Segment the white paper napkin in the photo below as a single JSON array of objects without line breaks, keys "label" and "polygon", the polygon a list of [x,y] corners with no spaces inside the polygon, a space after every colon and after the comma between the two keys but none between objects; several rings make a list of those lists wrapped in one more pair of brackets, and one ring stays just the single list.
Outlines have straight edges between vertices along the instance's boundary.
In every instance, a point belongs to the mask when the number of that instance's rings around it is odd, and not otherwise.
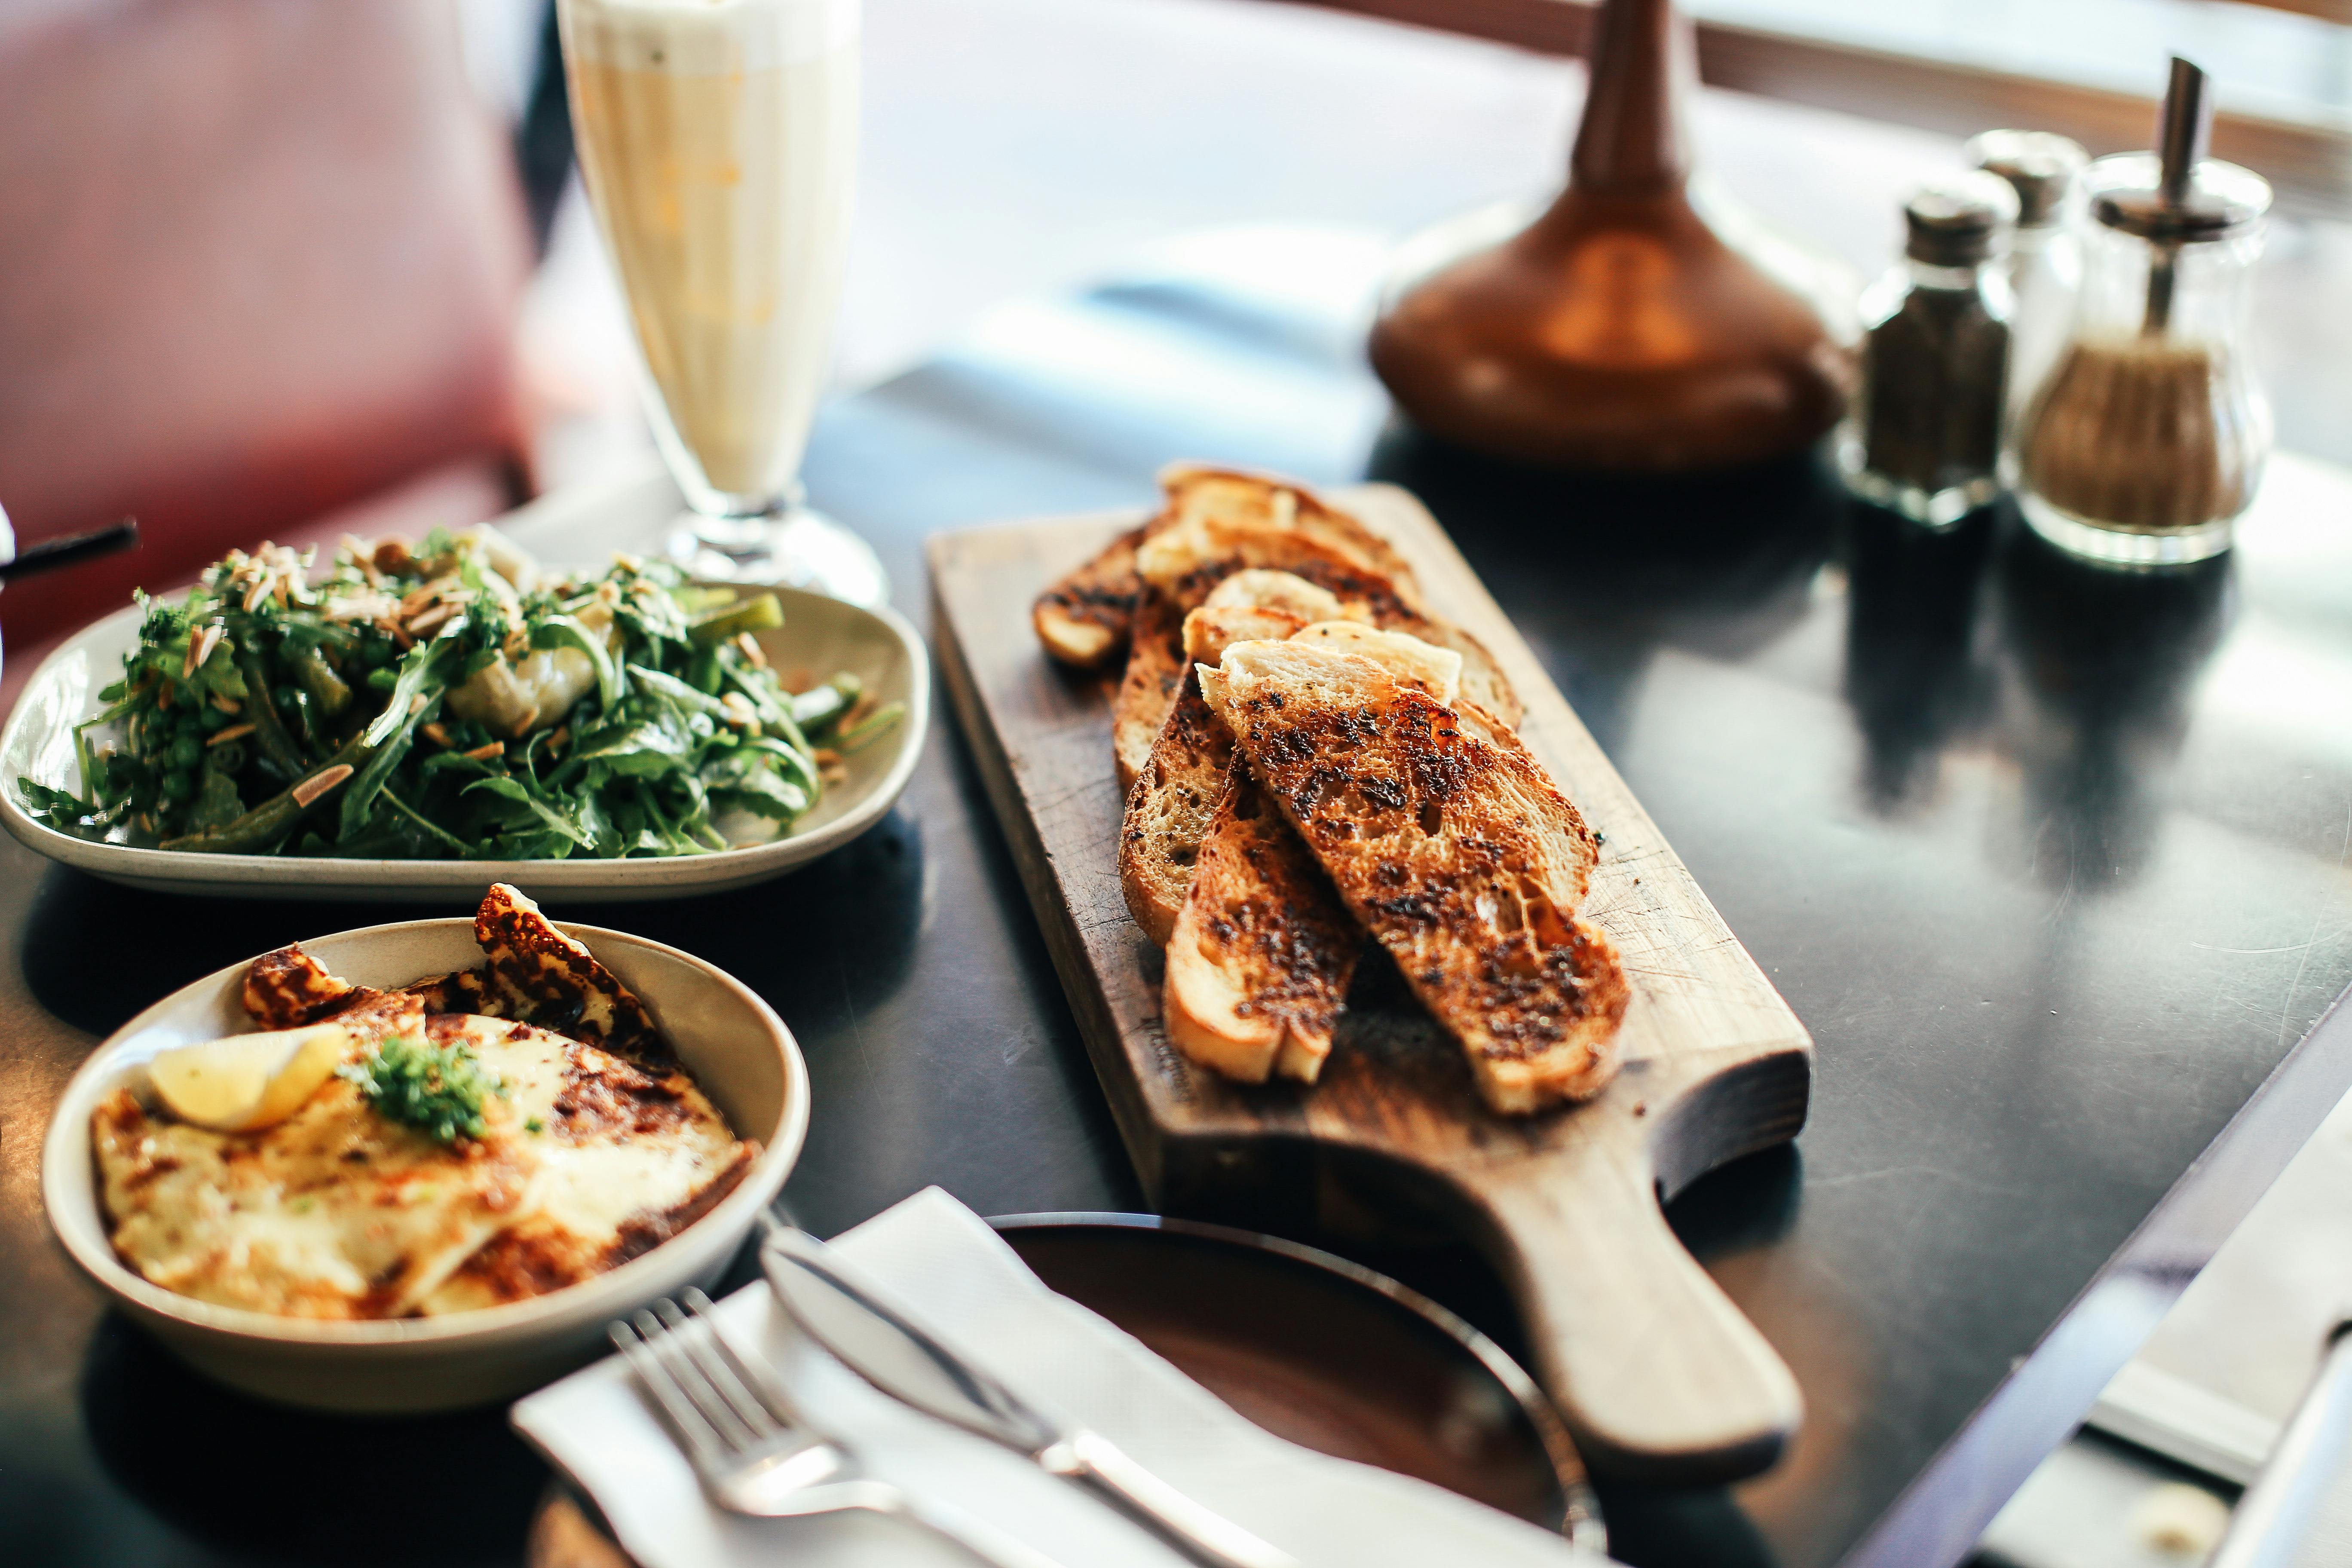
[{"label": "white paper napkin", "polygon": [[[1019,1391],[1097,1429],[1179,1489],[1315,1568],[1445,1563],[1597,1565],[1602,1561],[1530,1524],[1420,1481],[1312,1452],[1259,1429],[1120,1329],[1045,1287],[986,1223],[941,1190],[929,1188],[841,1237],[835,1244],[943,1339]],[[596,1500],[624,1547],[646,1568],[745,1568],[787,1562],[810,1568],[971,1568],[971,1558],[902,1521],[865,1515],[759,1521],[710,1507],[651,1402],[615,1356],[521,1400],[512,1424]],[[812,1417],[851,1446],[869,1473],[985,1519],[1069,1568],[1187,1568],[1189,1561],[1108,1505],[1005,1448],[911,1410],[877,1391],[800,1334],[759,1283],[719,1304],[728,1328],[761,1351]]]}]

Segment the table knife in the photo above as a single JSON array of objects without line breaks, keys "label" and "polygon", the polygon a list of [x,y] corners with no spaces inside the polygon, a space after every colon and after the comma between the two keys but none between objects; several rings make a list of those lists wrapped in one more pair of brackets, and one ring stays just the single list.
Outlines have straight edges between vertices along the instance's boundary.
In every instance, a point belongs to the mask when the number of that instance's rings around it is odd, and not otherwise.
[{"label": "table knife", "polygon": [[939,1341],[888,1301],[887,1295],[824,1243],[800,1230],[778,1226],[761,1247],[763,1270],[782,1306],[813,1339],[881,1391],[913,1407],[1022,1452],[1052,1474],[1097,1488],[1197,1560],[1214,1568],[1297,1568],[1295,1559],[1179,1491],[1098,1433],[1036,1406]]}]

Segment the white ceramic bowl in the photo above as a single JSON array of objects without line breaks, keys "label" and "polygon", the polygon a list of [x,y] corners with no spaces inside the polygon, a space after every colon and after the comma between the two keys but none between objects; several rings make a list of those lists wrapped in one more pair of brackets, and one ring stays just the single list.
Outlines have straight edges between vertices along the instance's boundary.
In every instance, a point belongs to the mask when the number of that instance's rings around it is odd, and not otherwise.
[{"label": "white ceramic bowl", "polygon": [[133,605],[100,620],[63,644],[32,674],[0,734],[0,825],[37,853],[113,881],[149,890],[231,897],[415,902],[471,907],[489,881],[506,881],[538,898],[562,895],[606,901],[670,899],[745,886],[797,868],[866,832],[887,814],[912,775],[929,723],[930,672],[920,634],[888,607],[867,609],[791,588],[775,588],[785,612],[785,625],[757,636],[773,667],[825,676],[845,669],[859,675],[878,700],[905,702],[905,720],[845,762],[846,776],[784,836],[711,854],[645,858],[485,861],[203,854],[88,841],[56,830],[26,815],[16,786],[21,775],[60,788],[80,788],[71,728],[101,709],[96,694],[120,677],[123,656],[135,647],[142,612]]},{"label": "white ceramic bowl", "polygon": [[[155,1286],[120,1262],[107,1237],[89,1134],[92,1110],[163,1048],[254,1027],[237,1001],[247,964],[226,967],[149,1007],[101,1045],[66,1087],[48,1130],[43,1157],[43,1193],[51,1226],[71,1257],[122,1310],[196,1369],[240,1390],[293,1405],[352,1413],[421,1413],[502,1400],[544,1383],[600,1352],[608,1321],[689,1285],[709,1286],[728,1265],[795,1163],[806,1134],[810,1094],[805,1064],[789,1030],[757,995],[722,971],[664,944],[597,927],[562,925],[646,1002],[691,1075],[741,1137],[758,1140],[762,1149],[740,1184],[709,1214],[642,1256],[597,1278],[525,1301],[436,1318],[361,1321],[312,1321],[201,1302]],[[436,919],[362,928],[301,943],[332,973],[362,984],[388,988],[480,963],[469,919]]]}]

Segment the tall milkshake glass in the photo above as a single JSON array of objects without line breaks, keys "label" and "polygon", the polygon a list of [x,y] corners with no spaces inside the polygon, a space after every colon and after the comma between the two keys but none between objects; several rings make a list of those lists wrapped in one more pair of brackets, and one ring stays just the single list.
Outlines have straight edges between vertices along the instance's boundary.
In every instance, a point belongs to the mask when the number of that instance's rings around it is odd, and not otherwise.
[{"label": "tall milkshake glass", "polygon": [[887,593],[878,558],[860,538],[803,505],[797,473],[823,384],[841,283],[854,185],[857,115],[859,0],[558,0],[576,143],[589,195],[629,303],[647,378],[648,407],[660,449],[691,507],[670,540],[671,553],[700,575],[800,585],[869,605]]}]

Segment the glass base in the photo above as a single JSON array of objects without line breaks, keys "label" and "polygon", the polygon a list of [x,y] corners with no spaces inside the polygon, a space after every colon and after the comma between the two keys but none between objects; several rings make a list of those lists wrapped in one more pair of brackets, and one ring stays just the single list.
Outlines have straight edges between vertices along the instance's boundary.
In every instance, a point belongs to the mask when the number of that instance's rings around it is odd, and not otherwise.
[{"label": "glass base", "polygon": [[759,517],[720,518],[688,512],[681,516],[666,543],[668,556],[698,578],[790,587],[824,594],[865,607],[881,604],[888,595],[888,581],[877,555],[869,544],[844,526],[804,505],[793,504],[780,511]]},{"label": "glass base", "polygon": [[1987,474],[1959,484],[1931,490],[1866,468],[1849,441],[1840,454],[1847,489],[1864,500],[1939,532],[1952,528],[1969,515],[1997,500],[2003,489],[1997,476]]},{"label": "glass base", "polygon": [[2029,490],[2020,494],[2021,510],[2032,529],[2050,543],[2069,553],[2102,564],[2129,567],[2149,567],[2188,563],[2207,560],[2231,548],[2236,517],[2223,518],[2192,527],[2155,531],[2124,531],[2065,511]]}]

